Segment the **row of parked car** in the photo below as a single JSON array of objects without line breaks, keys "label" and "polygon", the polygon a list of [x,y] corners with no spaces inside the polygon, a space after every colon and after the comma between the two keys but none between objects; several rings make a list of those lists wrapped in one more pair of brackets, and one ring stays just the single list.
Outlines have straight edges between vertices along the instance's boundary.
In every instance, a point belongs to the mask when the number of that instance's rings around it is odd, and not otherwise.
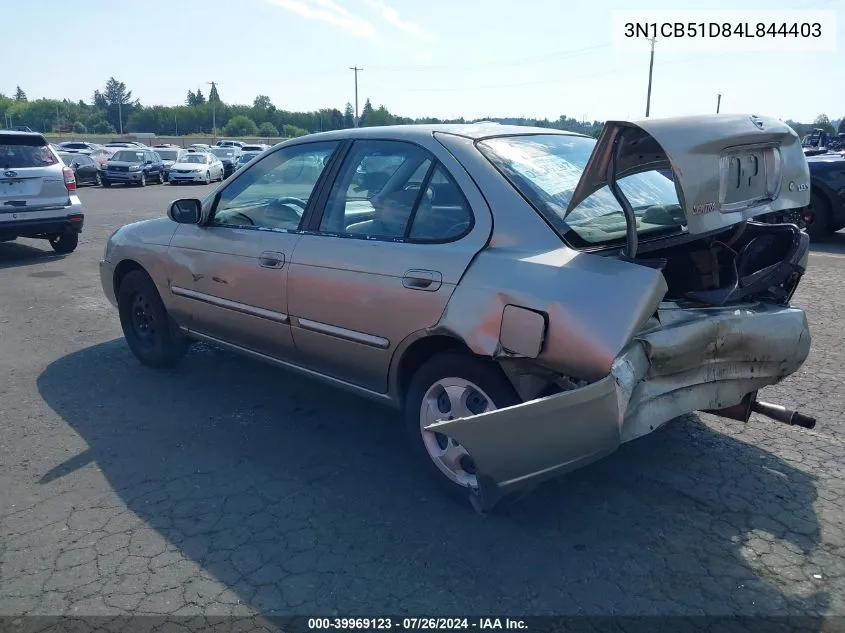
[{"label": "row of parked car", "polygon": [[223,139],[214,146],[203,144],[193,144],[185,148],[170,144],[148,146],[136,141],[119,141],[101,145],[83,141],[69,141],[52,146],[63,163],[72,169],[77,184],[89,184],[109,187],[114,184],[121,184],[145,186],[152,183],[162,184],[166,182],[173,184],[221,181],[263,152],[270,146],[261,144],[247,144],[240,141]]}]

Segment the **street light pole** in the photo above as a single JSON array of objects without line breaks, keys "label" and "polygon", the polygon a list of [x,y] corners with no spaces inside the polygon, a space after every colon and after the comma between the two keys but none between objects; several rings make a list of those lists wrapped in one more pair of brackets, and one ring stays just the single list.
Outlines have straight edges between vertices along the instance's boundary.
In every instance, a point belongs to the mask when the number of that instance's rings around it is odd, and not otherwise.
[{"label": "street light pole", "polygon": [[354,120],[355,127],[358,127],[359,120],[358,97],[358,72],[364,69],[356,66],[348,68],[354,71],[355,95],[355,122]]},{"label": "street light pole", "polygon": [[718,114],[720,111],[721,94],[717,94],[717,104],[716,113]]},{"label": "street light pole", "polygon": [[647,103],[646,108],[645,117],[648,118],[650,113],[650,104],[652,85],[653,66],[654,58],[654,46],[657,39],[653,37],[648,39],[651,44],[651,48],[649,70],[648,80],[647,99]]}]

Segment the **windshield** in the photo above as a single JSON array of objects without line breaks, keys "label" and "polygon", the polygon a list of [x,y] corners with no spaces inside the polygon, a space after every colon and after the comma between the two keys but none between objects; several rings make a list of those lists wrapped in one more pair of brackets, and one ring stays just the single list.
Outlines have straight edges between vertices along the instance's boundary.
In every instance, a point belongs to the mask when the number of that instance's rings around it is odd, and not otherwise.
[{"label": "windshield", "polygon": [[205,155],[199,154],[189,154],[182,158],[181,163],[191,163],[204,164],[206,163],[206,159]]},{"label": "windshield", "polygon": [[179,154],[179,150],[175,150],[157,149],[156,151],[163,161],[164,160],[173,161],[177,160]]},{"label": "windshield", "polygon": [[55,164],[56,160],[43,139],[36,137],[5,137],[0,142],[0,169],[4,170],[21,168],[40,167]]},{"label": "windshield", "polygon": [[68,153],[61,152],[57,154],[65,165],[71,165],[74,160],[76,155]]},{"label": "windshield", "polygon": [[[511,183],[545,218],[562,235],[571,231],[582,241],[593,245],[623,239],[626,233],[625,219],[620,206],[608,188],[604,187],[587,198],[564,219],[566,209],[596,142],[593,138],[564,135],[526,135],[489,139],[478,143],[479,149],[508,179]],[[639,235],[668,230],[676,231],[686,223],[671,176],[657,171],[649,171],[619,179],[619,186],[634,208]]]},{"label": "windshield", "polygon": [[235,153],[233,149],[219,148],[211,149],[211,153],[218,157],[232,157]]},{"label": "windshield", "polygon": [[135,162],[139,163],[144,162],[144,152],[142,151],[123,150],[115,153],[111,158],[112,161]]}]

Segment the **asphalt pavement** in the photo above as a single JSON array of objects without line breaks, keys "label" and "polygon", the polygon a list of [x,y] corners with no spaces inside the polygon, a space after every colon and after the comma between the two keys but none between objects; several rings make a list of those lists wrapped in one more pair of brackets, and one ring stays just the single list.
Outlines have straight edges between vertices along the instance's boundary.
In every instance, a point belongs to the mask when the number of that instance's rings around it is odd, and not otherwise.
[{"label": "asphalt pavement", "polygon": [[175,371],[158,372],[139,365],[123,342],[117,315],[99,288],[98,263],[108,234],[125,223],[161,216],[172,197],[203,197],[212,187],[82,188],[87,223],[76,253],[56,256],[46,242],[27,240],[0,244],[0,386],[0,614],[80,615],[429,614],[845,615],[845,396],[842,318],[845,301],[845,234],[815,246],[810,269],[793,302],[806,309],[814,337],[811,357],[800,372],[760,396],[819,417],[814,431],[798,430],[755,418],[746,425],[702,414],[684,417],[593,465],[546,486],[524,500],[486,518],[442,497],[410,462],[395,412],[278,369],[205,347],[196,348]]}]

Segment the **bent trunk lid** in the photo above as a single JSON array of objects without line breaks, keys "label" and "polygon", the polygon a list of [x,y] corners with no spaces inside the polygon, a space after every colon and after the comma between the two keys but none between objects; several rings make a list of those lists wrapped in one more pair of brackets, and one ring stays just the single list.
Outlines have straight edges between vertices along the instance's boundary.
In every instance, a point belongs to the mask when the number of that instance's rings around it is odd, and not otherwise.
[{"label": "bent trunk lid", "polygon": [[702,116],[632,121],[610,121],[606,123],[571,198],[566,211],[567,215],[592,194],[610,184],[612,156],[618,147],[616,179],[647,171],[671,169],[679,201],[689,234],[700,234],[722,229],[763,214],[808,206],[810,196],[810,174],[799,138],[789,126],[773,118],[750,115],[707,115]]}]

